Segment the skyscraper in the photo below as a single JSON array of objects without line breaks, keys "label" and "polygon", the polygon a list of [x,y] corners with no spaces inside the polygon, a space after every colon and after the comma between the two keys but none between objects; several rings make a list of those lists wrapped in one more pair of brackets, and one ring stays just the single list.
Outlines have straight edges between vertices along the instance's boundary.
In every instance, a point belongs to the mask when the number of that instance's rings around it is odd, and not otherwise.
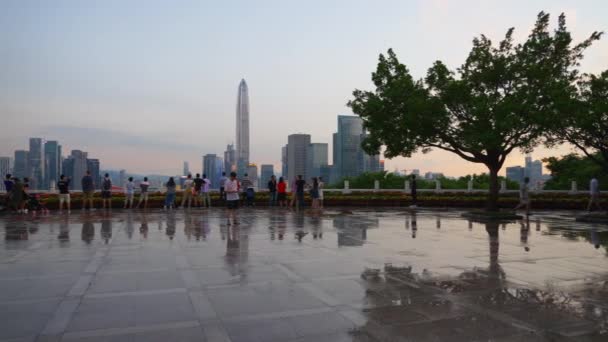
[{"label": "skyscraper", "polygon": [[57,141],[48,141],[44,144],[45,162],[45,189],[54,188],[58,182],[61,171],[61,163],[60,146]]},{"label": "skyscraper", "polygon": [[225,152],[224,153],[224,171],[228,174],[233,171],[236,171],[236,152],[233,144],[228,144]]},{"label": "skyscraper", "polygon": [[96,189],[100,189],[101,187],[100,163],[99,159],[87,159],[87,169],[91,174],[92,179],[93,177],[94,184]]},{"label": "skyscraper", "polygon": [[190,174],[189,165],[190,164],[186,161],[184,161],[183,164],[183,175],[186,176],[189,174]]},{"label": "skyscraper", "polygon": [[72,150],[67,163],[64,163],[64,166],[72,167],[67,174],[71,174],[72,181],[71,184],[72,189],[78,190],[82,190],[81,182],[82,178],[86,173],[88,166],[87,157],[89,153],[79,150]]},{"label": "skyscraper", "polygon": [[317,177],[321,176],[321,168],[328,165],[328,143],[312,143],[308,145],[307,156],[307,177]]},{"label": "skyscraper", "polygon": [[364,172],[371,171],[376,171],[380,169],[379,155],[369,155],[363,151],[361,144],[365,136],[365,132],[361,118],[356,116],[338,115],[338,131],[333,136],[333,155],[334,159],[333,162],[334,170],[337,174],[337,178],[352,177],[357,176]]},{"label": "skyscraper", "polygon": [[241,174],[245,173],[249,163],[250,152],[249,129],[249,121],[250,109],[248,91],[248,87],[244,79],[242,79],[238,88],[236,112],[236,153],[238,173]]},{"label": "skyscraper", "polygon": [[260,188],[265,188],[272,175],[274,175],[274,165],[270,164],[262,164],[261,167],[261,173]]},{"label": "skyscraper", "polygon": [[258,168],[256,164],[249,164],[247,168],[247,172],[249,179],[252,183],[254,187],[258,188],[259,186]]},{"label": "skyscraper", "polygon": [[203,174],[207,176],[211,183],[211,189],[219,189],[219,180],[223,171],[223,160],[215,154],[208,154],[203,157]]},{"label": "skyscraper", "polygon": [[[0,157],[0,174],[2,178],[3,181],[5,176],[6,175],[11,173],[11,161],[10,157]],[[5,186],[4,185],[4,181],[0,182],[0,190],[6,190]]]},{"label": "skyscraper", "polygon": [[29,169],[28,165],[29,159],[29,152],[25,150],[16,150],[14,153],[14,162],[13,175],[21,179],[25,177],[29,177]]},{"label": "skyscraper", "polygon": [[288,175],[288,157],[287,152],[288,146],[286,145],[281,148],[281,162],[282,160],[281,176],[284,177],[286,179]]},{"label": "skyscraper", "polygon": [[292,134],[288,136],[287,154],[288,166],[288,174],[287,178],[290,185],[296,178],[296,176],[301,175],[306,181],[307,177],[307,161],[308,159],[307,154],[311,139],[311,136],[307,134]]},{"label": "skyscraper", "polygon": [[40,190],[45,188],[45,171],[44,169],[45,163],[44,159],[43,142],[41,138],[29,138],[29,158],[28,165],[29,169],[30,185],[31,188]]}]

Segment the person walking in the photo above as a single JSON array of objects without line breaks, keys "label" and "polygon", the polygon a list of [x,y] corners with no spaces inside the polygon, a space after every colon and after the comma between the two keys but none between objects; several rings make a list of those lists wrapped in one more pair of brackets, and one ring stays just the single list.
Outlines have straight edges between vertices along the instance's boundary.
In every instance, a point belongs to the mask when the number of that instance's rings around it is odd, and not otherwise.
[{"label": "person walking", "polygon": [[203,183],[203,179],[201,178],[199,173],[197,173],[193,181],[194,185],[194,206],[200,206],[202,201],[202,191],[201,191]]},{"label": "person walking", "polygon": [[413,205],[409,206],[414,208],[417,207],[417,188],[416,175],[412,173],[410,183],[410,188],[412,200],[412,204]]},{"label": "person walking", "polygon": [[600,194],[599,183],[596,177],[593,177],[590,181],[589,190],[590,194],[590,198],[588,204],[587,209],[590,213],[593,209],[594,204],[596,208],[601,211],[602,209],[600,203]]},{"label": "person walking", "polygon": [[323,181],[322,177],[318,177],[318,198],[319,208],[322,209],[323,207],[324,194],[323,192],[325,184]]},{"label": "person walking", "polygon": [[188,208],[191,208],[192,199],[193,187],[194,182],[193,182],[191,174],[188,174],[187,178],[184,183],[183,195],[181,205],[181,206],[184,210],[186,202],[188,203]]},{"label": "person walking", "polygon": [[228,224],[230,224],[230,220],[232,217],[232,224],[238,224],[236,216],[236,212],[238,208],[239,201],[239,197],[240,185],[236,177],[237,176],[235,172],[231,172],[230,177],[225,183],[226,201],[227,208],[228,212]]},{"label": "person walking", "polygon": [[176,194],[176,184],[173,177],[170,177],[168,181],[165,185],[167,190],[166,191],[166,195],[165,200],[164,207],[165,211],[167,208],[171,209],[173,208]]},{"label": "person walking", "polygon": [[246,205],[249,207],[254,205],[253,204],[255,193],[253,188],[253,184],[249,178],[247,173],[246,173],[240,183],[241,188],[243,191],[244,197],[246,201]]},{"label": "person walking", "polygon": [[297,176],[296,185],[296,198],[297,196],[296,203],[296,209],[298,210],[302,208],[304,208],[305,203],[304,202],[304,192],[306,184],[305,180],[302,178],[302,174]]},{"label": "person walking", "polygon": [[519,193],[520,201],[518,205],[513,210],[517,210],[524,207],[526,208],[526,215],[530,215],[530,208],[529,187],[529,177],[525,177],[523,182],[520,185]]},{"label": "person walking", "polygon": [[310,193],[312,200],[312,205],[311,205],[313,209],[318,209],[319,207],[319,185],[318,178],[313,176],[312,181],[312,188],[310,192]]},{"label": "person walking", "polygon": [[133,181],[133,177],[128,177],[128,181],[125,185],[124,190],[125,198],[124,209],[130,208],[131,209],[133,208],[133,204],[135,191],[135,184]]},{"label": "person walking", "polygon": [[267,184],[268,188],[269,196],[269,206],[276,206],[277,200],[277,182],[276,178],[273,174]]},{"label": "person walking", "polygon": [[139,208],[143,201],[144,205],[144,209],[147,209],[147,207],[149,196],[149,188],[150,184],[147,177],[144,177],[143,181],[140,184],[140,196],[138,204],[137,203],[137,208]]},{"label": "person walking", "polygon": [[280,207],[287,207],[287,203],[286,198],[287,194],[286,189],[287,191],[287,183],[285,182],[283,177],[280,177],[278,183],[277,182],[278,202]]},{"label": "person walking", "polygon": [[207,178],[206,174],[203,174],[202,193],[202,206],[208,208],[210,208],[211,204],[210,196],[210,192],[211,181]]},{"label": "person walking", "polygon": [[59,191],[59,211],[61,212],[63,211],[64,203],[66,204],[67,212],[70,213],[71,209],[69,186],[70,184],[70,179],[62,174],[57,184]]},{"label": "person walking", "polygon": [[[102,202],[102,208],[105,209],[112,209],[111,196],[112,182],[110,178],[108,173],[105,173],[104,178],[102,182],[101,194]],[[107,208],[106,205],[106,201],[107,203]]]},{"label": "person walking", "polygon": [[94,181],[89,170],[87,170],[85,176],[82,178],[81,183],[83,195],[82,208],[84,211],[87,201],[89,204],[89,209],[94,211],[93,198],[95,187]]},{"label": "person walking", "polygon": [[228,178],[226,176],[226,172],[222,172],[222,176],[220,177],[219,184],[219,194],[220,200],[225,200],[225,184]]}]

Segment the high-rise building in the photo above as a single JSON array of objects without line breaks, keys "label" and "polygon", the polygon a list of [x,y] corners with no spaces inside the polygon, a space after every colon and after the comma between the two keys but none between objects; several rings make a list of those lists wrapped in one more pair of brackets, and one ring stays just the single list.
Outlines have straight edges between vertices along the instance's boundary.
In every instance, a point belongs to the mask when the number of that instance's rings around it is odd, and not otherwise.
[{"label": "high-rise building", "polygon": [[6,189],[3,182],[4,178],[7,174],[11,174],[11,158],[9,157],[0,157],[0,173],[2,180],[0,180],[0,190],[4,191]]},{"label": "high-rise building", "polygon": [[29,169],[30,185],[31,188],[40,190],[45,189],[45,172],[44,168],[45,164],[44,158],[43,141],[41,138],[29,138],[29,158],[28,165]]},{"label": "high-rise building", "polygon": [[224,171],[228,174],[233,171],[237,171],[236,164],[237,163],[236,158],[236,151],[233,144],[228,144],[225,152],[224,153]]},{"label": "high-rise building", "polygon": [[74,177],[73,173],[74,167],[74,159],[69,156],[68,157],[63,159],[62,162],[62,174],[66,177],[67,177],[71,180],[71,184],[70,188],[73,188],[74,182]]},{"label": "high-rise building", "polygon": [[357,116],[338,115],[338,127],[337,132],[333,136],[333,161],[334,171],[339,175],[338,178],[351,177],[357,176],[364,172],[372,171],[376,171],[380,169],[379,155],[369,155],[363,151],[361,144],[365,136],[365,132],[361,118]]},{"label": "high-rise building", "polygon": [[72,150],[70,156],[67,158],[72,159],[72,173],[71,171],[72,177],[72,189],[78,190],[82,190],[81,180],[85,175],[88,168],[87,158],[89,153],[79,150]]},{"label": "high-rise building", "polygon": [[287,154],[288,166],[288,174],[287,178],[289,182],[288,184],[295,180],[298,175],[301,175],[306,181],[308,179],[307,170],[307,163],[308,159],[307,154],[311,140],[311,136],[307,134],[292,134],[288,136]]},{"label": "high-rise building", "polygon": [[224,165],[223,160],[215,154],[208,154],[203,157],[203,174],[207,176],[211,183],[210,187],[213,189],[219,189],[219,180],[220,180]]},{"label": "high-rise building", "polygon": [[236,153],[238,173],[243,174],[249,165],[250,157],[249,123],[250,109],[248,90],[248,87],[244,79],[242,79],[238,88],[236,112]]},{"label": "high-rise building", "polygon": [[514,166],[512,167],[507,167],[506,170],[506,178],[513,181],[520,183],[522,182],[525,176],[525,170],[523,167],[519,166]]},{"label": "high-rise building", "polygon": [[[122,169],[119,171],[119,175],[118,186],[123,187],[124,187],[127,181],[127,174],[126,170]],[[177,180],[180,178],[176,178]]]},{"label": "high-rise building", "polygon": [[530,180],[530,184],[537,185],[543,182],[542,163],[540,160],[532,160],[532,158],[529,154],[525,158],[525,169],[524,173],[526,178],[527,176]]},{"label": "high-rise building", "polygon": [[288,175],[288,146],[286,145],[281,148],[281,157],[282,165],[281,172],[281,176],[287,179]]},{"label": "high-rise building", "polygon": [[261,167],[261,176],[260,187],[264,189],[270,180],[271,176],[275,175],[274,174],[274,165],[270,164],[262,164]]},{"label": "high-rise building", "polygon": [[61,172],[61,147],[57,141],[48,141],[44,144],[45,164],[45,189],[55,188],[60,176]]},{"label": "high-rise building", "polygon": [[307,177],[317,177],[321,176],[321,168],[328,165],[328,143],[312,143],[308,145],[307,156]]},{"label": "high-rise building", "polygon": [[101,182],[100,167],[100,163],[99,159],[87,159],[87,169],[91,174],[91,176],[93,179],[95,186],[96,189],[101,189]]},{"label": "high-rise building", "polygon": [[258,168],[256,164],[249,164],[247,168],[247,172],[249,180],[252,182],[253,186],[257,188],[259,187],[259,183]]},{"label": "high-rise building", "polygon": [[29,169],[28,165],[29,161],[29,152],[25,150],[16,150],[14,153],[14,160],[13,175],[21,179],[25,177],[29,177]]},{"label": "high-rise building", "polygon": [[183,175],[186,176],[189,174],[190,174],[189,165],[190,164],[186,161],[184,161],[183,164]]}]

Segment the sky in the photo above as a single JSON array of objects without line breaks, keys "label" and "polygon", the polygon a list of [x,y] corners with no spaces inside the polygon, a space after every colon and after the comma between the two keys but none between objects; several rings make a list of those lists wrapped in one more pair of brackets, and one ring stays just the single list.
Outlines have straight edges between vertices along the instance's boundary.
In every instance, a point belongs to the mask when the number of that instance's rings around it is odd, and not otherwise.
[{"label": "sky", "polygon": [[[313,142],[329,142],[331,155],[331,135],[336,129],[338,114],[352,114],[346,105],[354,89],[372,89],[371,76],[380,55],[391,47],[416,78],[421,78],[436,59],[454,68],[461,65],[470,50],[472,38],[483,33],[497,42],[510,27],[515,27],[515,38],[520,41],[527,36],[540,10],[550,12],[553,26],[561,12],[566,12],[568,26],[576,40],[582,40],[595,31],[608,31],[608,1],[439,1],[361,1],[353,0],[265,1],[143,0],[55,1],[3,0],[0,4],[0,155],[12,156],[15,149],[27,149],[29,136],[61,141],[65,151],[80,149],[101,160],[103,169],[126,169],[131,173],[181,174],[183,161],[189,161],[191,170],[202,169],[202,155],[209,153],[223,155],[226,145],[235,141],[235,118],[237,87],[243,77],[249,85],[251,160],[258,164],[275,164],[275,170],[280,170],[281,148],[291,133],[309,133]],[[484,165],[469,163],[447,152],[433,151],[408,158],[386,159],[386,169],[433,171],[453,176],[485,172]],[[603,38],[589,49],[581,66],[584,72],[597,73],[608,68],[608,37]],[[564,146],[553,150],[537,149],[532,156],[539,158],[570,153],[572,148]],[[523,164],[523,155],[514,152],[504,166]]]}]

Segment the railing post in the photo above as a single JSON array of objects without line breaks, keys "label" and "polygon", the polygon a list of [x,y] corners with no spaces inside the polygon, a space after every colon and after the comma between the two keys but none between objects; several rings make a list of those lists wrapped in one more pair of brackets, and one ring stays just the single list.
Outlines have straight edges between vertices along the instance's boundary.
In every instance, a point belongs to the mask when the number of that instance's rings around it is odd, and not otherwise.
[{"label": "railing post", "polygon": [[375,180],[374,183],[374,191],[378,191],[380,188],[380,184],[379,180]]},{"label": "railing post", "polygon": [[344,180],[344,185],[343,194],[347,194],[350,193],[349,186],[349,182],[348,180]]},{"label": "railing post", "polygon": [[473,188],[473,181],[471,180],[470,179],[467,183],[467,190],[468,192],[472,192]]},{"label": "railing post", "polygon": [[404,191],[405,193],[409,193],[410,191],[410,182],[407,180],[405,180],[404,185]]},{"label": "railing post", "polygon": [[435,192],[441,192],[441,184],[440,180],[435,180]]},{"label": "railing post", "polygon": [[500,192],[505,192],[507,189],[507,185],[505,184],[507,184],[505,179],[504,179],[502,180],[501,181]]},{"label": "railing post", "polygon": [[571,189],[570,193],[575,194],[576,194],[578,190],[577,187],[577,183],[576,181],[572,181],[571,184]]}]

